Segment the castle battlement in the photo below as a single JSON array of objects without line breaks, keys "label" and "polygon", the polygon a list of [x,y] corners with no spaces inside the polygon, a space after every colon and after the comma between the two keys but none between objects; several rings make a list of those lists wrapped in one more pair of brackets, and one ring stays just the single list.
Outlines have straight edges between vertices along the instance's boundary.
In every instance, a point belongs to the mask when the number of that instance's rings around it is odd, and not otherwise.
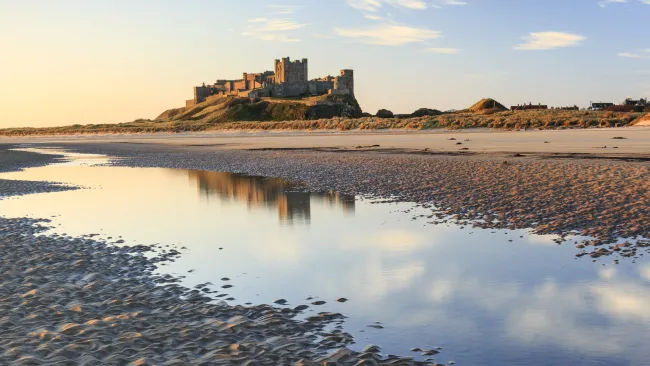
[{"label": "castle battlement", "polygon": [[188,108],[205,101],[210,97],[232,95],[255,98],[262,97],[297,97],[327,94],[345,94],[354,95],[354,77],[353,70],[349,69],[340,70],[340,76],[334,77],[330,76],[309,80],[308,73],[308,59],[292,60],[288,57],[274,60],[274,66],[273,71],[267,71],[260,73],[242,73],[242,78],[233,80],[219,79],[212,85],[206,85],[194,87],[194,98],[185,102]]}]

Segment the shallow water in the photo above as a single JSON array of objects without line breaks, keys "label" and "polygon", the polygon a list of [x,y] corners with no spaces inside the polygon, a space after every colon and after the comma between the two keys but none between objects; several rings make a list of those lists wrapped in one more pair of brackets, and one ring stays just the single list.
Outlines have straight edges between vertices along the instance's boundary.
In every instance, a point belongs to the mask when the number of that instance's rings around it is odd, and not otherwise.
[{"label": "shallow water", "polygon": [[[369,343],[380,344],[385,353],[408,354],[411,347],[443,347],[441,354],[434,358],[441,363],[453,360],[462,365],[493,364],[560,365],[621,365],[650,363],[650,350],[644,345],[650,330],[650,265],[644,259],[613,265],[610,257],[594,263],[588,258],[574,259],[576,249],[569,245],[556,246],[552,236],[530,235],[523,231],[500,231],[427,224],[427,220],[413,217],[423,211],[405,203],[377,203],[334,194],[318,195],[298,192],[285,181],[211,172],[94,166],[107,161],[104,157],[76,155],[73,162],[0,175],[3,179],[48,180],[83,186],[81,190],[23,196],[0,200],[0,214],[7,217],[52,218],[53,232],[74,236],[97,233],[111,242],[121,238],[128,243],[174,245],[184,254],[175,262],[161,268],[163,272],[184,276],[184,284],[191,286],[210,281],[214,289],[236,299],[229,303],[268,303],[285,298],[292,307],[321,299],[327,304],[309,308],[313,311],[336,311],[348,316],[344,329],[356,336],[358,349]],[[383,330],[367,326],[380,321]],[[341,296],[350,300],[344,303],[335,302]],[[220,288],[227,283],[233,288]]]}]

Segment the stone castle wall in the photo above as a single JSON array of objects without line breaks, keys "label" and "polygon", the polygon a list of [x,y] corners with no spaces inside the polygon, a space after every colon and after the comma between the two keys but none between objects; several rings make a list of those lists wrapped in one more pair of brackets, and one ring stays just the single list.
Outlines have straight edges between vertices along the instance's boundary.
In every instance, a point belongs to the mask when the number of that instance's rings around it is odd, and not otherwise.
[{"label": "stone castle wall", "polygon": [[261,73],[243,73],[242,79],[234,80],[218,80],[214,85],[195,87],[193,104],[187,101],[185,106],[189,107],[204,102],[213,96],[237,95],[237,96],[254,98],[263,97],[299,97],[311,95],[336,94],[354,94],[354,79],[353,70],[345,69],[340,71],[340,75],[335,77],[330,76],[309,81],[308,76],[308,63],[307,59],[292,61],[287,57],[280,60],[276,59],[274,63],[274,71],[268,71]]}]

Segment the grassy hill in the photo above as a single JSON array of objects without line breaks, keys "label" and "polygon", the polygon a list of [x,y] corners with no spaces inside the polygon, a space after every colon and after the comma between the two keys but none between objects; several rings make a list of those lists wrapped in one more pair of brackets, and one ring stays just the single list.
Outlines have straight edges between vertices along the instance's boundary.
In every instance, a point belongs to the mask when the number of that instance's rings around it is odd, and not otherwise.
[{"label": "grassy hill", "polygon": [[353,118],[361,116],[361,110],[355,98],[351,96],[337,95],[338,96],[326,95],[300,99],[265,98],[258,100],[231,96],[223,97],[201,103],[189,109],[183,108],[172,109],[164,112],[156,118],[156,121],[204,121],[210,123],[219,123],[239,121],[273,121],[308,120],[337,117],[349,117]]},{"label": "grassy hill", "polygon": [[501,112],[509,110],[506,107],[495,100],[491,98],[484,98],[479,101],[467,109],[468,112],[477,113],[487,114]]}]

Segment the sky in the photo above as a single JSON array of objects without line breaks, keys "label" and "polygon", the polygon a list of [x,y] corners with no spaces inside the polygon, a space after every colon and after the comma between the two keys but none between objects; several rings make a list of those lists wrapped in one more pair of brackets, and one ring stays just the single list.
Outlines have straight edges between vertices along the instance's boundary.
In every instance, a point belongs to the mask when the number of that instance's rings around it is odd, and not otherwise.
[{"label": "sky", "polygon": [[140,118],[154,118],[166,109],[184,106],[184,100],[192,98],[192,87],[220,79],[241,78],[242,72],[272,71],[274,58],[309,59],[309,78],[338,74],[342,68],[355,70],[355,94],[364,111],[375,113],[380,107],[407,114],[422,107],[444,110],[466,108],[483,97],[491,97],[508,106],[529,102],[557,106],[576,105],[584,107],[591,101],[619,102],[628,97],[650,97],[650,0],[138,0],[0,0],[0,127],[39,126],[125,122]]}]

